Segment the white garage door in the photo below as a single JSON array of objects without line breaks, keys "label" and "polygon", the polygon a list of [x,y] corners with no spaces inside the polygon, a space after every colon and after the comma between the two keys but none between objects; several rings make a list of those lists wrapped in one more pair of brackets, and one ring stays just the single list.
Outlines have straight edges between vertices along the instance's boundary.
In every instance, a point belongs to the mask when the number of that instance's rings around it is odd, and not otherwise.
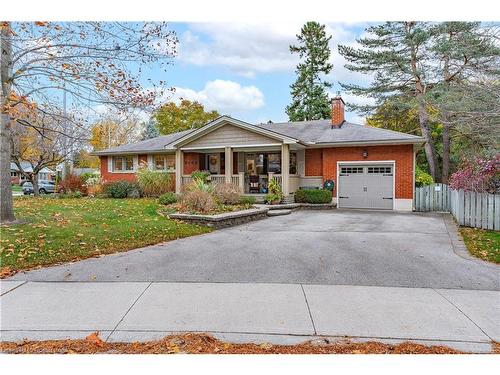
[{"label": "white garage door", "polygon": [[362,208],[385,209],[393,209],[393,164],[367,164],[357,165],[353,164],[345,165],[339,165],[338,194],[338,208]]}]

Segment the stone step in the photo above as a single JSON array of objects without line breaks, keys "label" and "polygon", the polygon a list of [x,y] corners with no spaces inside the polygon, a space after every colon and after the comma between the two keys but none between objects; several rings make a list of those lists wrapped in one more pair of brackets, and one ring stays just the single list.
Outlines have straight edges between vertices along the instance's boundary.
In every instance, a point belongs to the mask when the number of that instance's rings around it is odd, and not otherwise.
[{"label": "stone step", "polygon": [[271,216],[270,217],[274,216],[278,216],[287,215],[291,213],[293,211],[289,209],[274,209],[276,210],[271,210],[267,212],[267,216]]}]

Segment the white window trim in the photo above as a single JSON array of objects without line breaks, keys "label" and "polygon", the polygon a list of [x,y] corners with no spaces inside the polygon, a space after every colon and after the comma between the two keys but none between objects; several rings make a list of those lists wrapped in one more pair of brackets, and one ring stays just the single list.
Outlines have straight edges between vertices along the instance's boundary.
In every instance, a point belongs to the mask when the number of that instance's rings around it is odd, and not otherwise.
[{"label": "white window trim", "polygon": [[114,158],[120,157],[122,158],[131,156],[129,155],[113,155],[115,156],[110,156],[108,159],[108,170],[110,173],[121,174],[127,174],[134,173],[137,171],[138,167],[138,155],[132,155],[133,161],[133,169],[131,170],[115,170],[114,167]]}]

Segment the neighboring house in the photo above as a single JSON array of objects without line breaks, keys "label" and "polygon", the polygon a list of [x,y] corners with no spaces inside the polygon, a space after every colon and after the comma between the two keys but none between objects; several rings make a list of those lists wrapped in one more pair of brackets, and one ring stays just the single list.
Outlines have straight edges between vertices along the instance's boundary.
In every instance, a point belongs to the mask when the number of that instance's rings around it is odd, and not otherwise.
[{"label": "neighboring house", "polygon": [[196,170],[208,170],[212,175],[212,181],[216,183],[231,183],[239,187],[242,193],[264,194],[267,190],[267,183],[272,178],[278,178],[287,199],[299,188],[319,188],[328,180],[334,181],[333,198],[340,208],[366,208],[389,209],[410,211],[413,207],[415,163],[415,153],[424,143],[423,138],[403,133],[346,122],[344,116],[344,101],[339,97],[332,99],[332,119],[311,121],[261,124],[251,124],[226,116],[222,116],[200,128],[181,132],[104,150],[94,153],[101,158],[101,175],[104,181],[133,180],[140,165],[145,165],[153,169],[170,171],[175,174],[176,191],[180,192],[181,186],[191,181],[191,173]]},{"label": "neighboring house", "polygon": [[[10,164],[11,176],[11,184],[20,184],[26,181],[21,174],[18,167],[15,163],[11,162]],[[54,180],[56,175],[54,171],[50,169],[45,167],[38,174],[38,180],[47,180],[51,181]],[[21,162],[21,166],[24,172],[32,172],[33,170],[31,164],[28,162]]]}]

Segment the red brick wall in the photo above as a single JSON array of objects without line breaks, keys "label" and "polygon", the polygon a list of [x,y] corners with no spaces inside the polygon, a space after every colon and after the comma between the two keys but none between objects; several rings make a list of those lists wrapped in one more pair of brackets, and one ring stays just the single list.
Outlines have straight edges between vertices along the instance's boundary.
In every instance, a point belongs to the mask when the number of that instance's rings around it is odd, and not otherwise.
[{"label": "red brick wall", "polygon": [[[395,197],[399,199],[412,199],[413,195],[413,145],[395,145],[393,146],[346,147],[315,149],[306,150],[305,157],[305,168],[306,176],[317,176],[322,175],[324,180],[331,179],[337,182],[337,161],[360,161],[395,160],[396,165],[395,188]],[[368,155],[367,159],[362,157],[363,150],[368,150]],[[333,196],[336,196],[336,182]]]},{"label": "red brick wall", "polygon": [[183,174],[190,174],[195,171],[200,169],[199,168],[199,154],[197,153],[190,153],[186,152],[185,154],[184,152],[184,167]]},{"label": "red brick wall", "polygon": [[323,162],[322,149],[305,149],[305,176],[322,176],[323,172]]},{"label": "red brick wall", "polygon": [[136,178],[135,173],[112,173],[108,171],[108,156],[100,156],[100,166],[101,178],[103,182],[108,182],[115,181],[124,180],[132,182],[136,180]]}]

